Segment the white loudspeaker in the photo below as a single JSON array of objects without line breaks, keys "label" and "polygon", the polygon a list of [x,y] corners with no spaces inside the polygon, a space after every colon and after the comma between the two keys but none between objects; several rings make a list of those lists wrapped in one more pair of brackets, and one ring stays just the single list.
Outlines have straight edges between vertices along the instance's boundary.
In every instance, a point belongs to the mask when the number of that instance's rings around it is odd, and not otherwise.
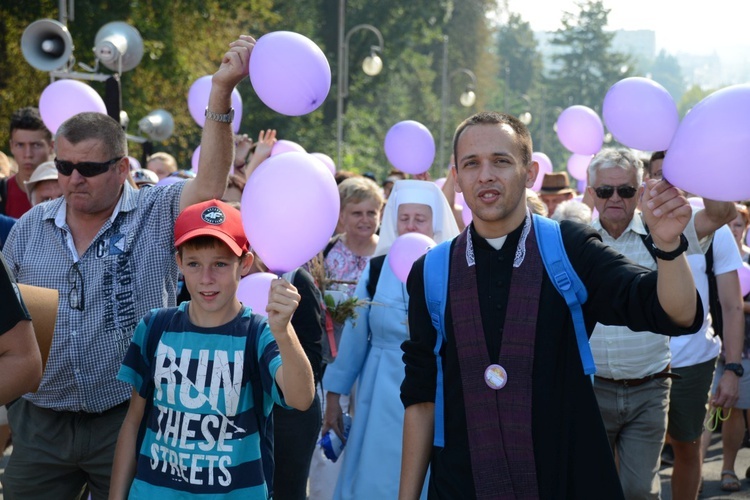
[{"label": "white loudspeaker", "polygon": [[138,123],[139,129],[153,141],[159,142],[167,140],[172,134],[174,130],[174,121],[172,115],[168,112],[162,109],[158,109],[149,113],[146,117],[142,118]]},{"label": "white loudspeaker", "polygon": [[[104,66],[113,71],[128,71],[134,69],[141,61],[144,50],[143,40],[139,32],[134,27],[124,22],[116,21],[105,24],[96,34],[94,52],[96,57]],[[122,67],[119,66],[119,58],[122,58]]]},{"label": "white loudspeaker", "polygon": [[58,21],[50,19],[42,19],[33,22],[24,30],[21,40],[21,47],[24,58],[33,67],[42,71],[54,71],[66,65],[72,55],[74,47],[72,37],[66,26]]}]

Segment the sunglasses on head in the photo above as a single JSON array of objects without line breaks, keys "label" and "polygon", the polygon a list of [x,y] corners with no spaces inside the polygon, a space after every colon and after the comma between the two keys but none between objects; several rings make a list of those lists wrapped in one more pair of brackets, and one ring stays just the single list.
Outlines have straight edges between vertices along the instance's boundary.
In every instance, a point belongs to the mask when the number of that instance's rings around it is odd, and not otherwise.
[{"label": "sunglasses on head", "polygon": [[613,195],[616,190],[620,198],[627,199],[634,197],[637,191],[637,188],[627,185],[621,185],[616,187],[607,185],[604,185],[594,189],[596,194],[598,198],[603,199],[608,199],[613,196]]},{"label": "sunglasses on head", "polygon": [[73,170],[77,170],[79,174],[85,177],[93,177],[107,172],[111,166],[121,160],[124,157],[117,157],[104,162],[82,162],[76,163],[55,159],[54,161],[56,168],[61,175],[68,176],[72,174]]}]

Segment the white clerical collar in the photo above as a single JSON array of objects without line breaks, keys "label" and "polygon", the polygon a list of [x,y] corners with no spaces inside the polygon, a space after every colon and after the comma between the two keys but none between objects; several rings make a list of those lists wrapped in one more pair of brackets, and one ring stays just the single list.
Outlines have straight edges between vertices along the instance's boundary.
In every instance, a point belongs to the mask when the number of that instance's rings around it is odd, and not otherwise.
[{"label": "white clerical collar", "polygon": [[493,238],[485,239],[489,245],[493,247],[496,250],[500,250],[503,246],[505,242],[507,239],[507,235],[505,235],[498,238]]}]

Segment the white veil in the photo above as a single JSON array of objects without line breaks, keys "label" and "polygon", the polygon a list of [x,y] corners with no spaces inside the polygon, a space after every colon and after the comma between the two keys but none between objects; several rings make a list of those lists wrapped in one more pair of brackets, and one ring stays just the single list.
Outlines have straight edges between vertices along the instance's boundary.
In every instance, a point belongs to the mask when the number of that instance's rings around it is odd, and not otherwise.
[{"label": "white veil", "polygon": [[398,205],[406,203],[415,203],[428,205],[432,208],[433,220],[434,242],[439,243],[454,238],[459,232],[453,213],[441,189],[434,182],[418,180],[398,180],[394,185],[385,207],[378,242],[373,257],[387,254],[392,244],[398,236],[397,227],[397,217]]}]

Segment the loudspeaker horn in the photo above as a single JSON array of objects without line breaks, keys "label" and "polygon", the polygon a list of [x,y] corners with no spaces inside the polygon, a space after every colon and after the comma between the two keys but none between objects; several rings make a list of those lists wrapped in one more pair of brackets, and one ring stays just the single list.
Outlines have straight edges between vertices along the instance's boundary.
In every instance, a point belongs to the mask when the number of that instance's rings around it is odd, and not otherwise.
[{"label": "loudspeaker horn", "polygon": [[24,30],[21,40],[22,53],[27,62],[33,67],[42,71],[54,71],[66,65],[72,55],[74,47],[72,37],[66,26],[58,21],[50,19],[42,19],[33,22]]},{"label": "loudspeaker horn", "polygon": [[[141,61],[144,50],[143,40],[137,29],[125,22],[115,21],[106,24],[100,28],[96,35],[94,51],[96,57],[104,66],[113,71],[128,71],[134,69]],[[121,56],[123,64],[119,67],[118,60]]]},{"label": "loudspeaker horn", "polygon": [[172,115],[168,112],[162,109],[158,109],[151,112],[145,117],[138,122],[139,129],[153,141],[161,142],[167,140],[172,134],[174,130],[174,121]]}]

